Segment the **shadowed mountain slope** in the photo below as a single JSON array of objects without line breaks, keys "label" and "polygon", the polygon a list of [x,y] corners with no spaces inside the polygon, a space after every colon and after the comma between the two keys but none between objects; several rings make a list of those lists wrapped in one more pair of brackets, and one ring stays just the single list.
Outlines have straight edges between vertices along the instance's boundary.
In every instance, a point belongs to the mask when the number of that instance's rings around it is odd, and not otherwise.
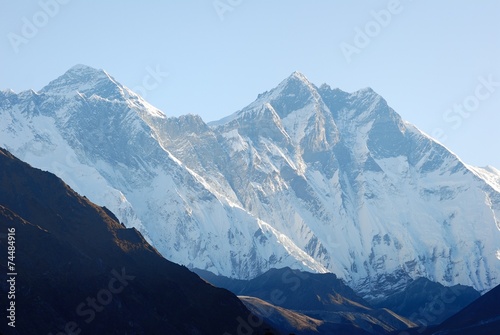
[{"label": "shadowed mountain slope", "polygon": [[[470,304],[466,307],[437,326],[416,328],[406,331],[406,335],[491,335],[498,334],[500,329],[500,287],[499,285]],[[398,333],[393,334],[397,335]]]},{"label": "shadowed mountain slope", "polygon": [[381,301],[375,302],[371,302],[374,307],[381,308],[387,308],[409,319],[418,324],[427,325],[434,325],[439,324],[465,307],[480,297],[479,292],[468,286],[458,285],[450,287],[446,287],[441,284],[431,281],[425,278],[420,278],[411,282],[401,291],[390,295]]},{"label": "shadowed mountain slope", "polygon": [[[7,228],[15,229],[15,270],[17,274],[15,288],[16,328],[8,327],[4,315],[0,328],[5,334],[55,334],[81,331],[85,334],[211,334],[236,333],[241,319],[246,321],[250,313],[236,296],[225,290],[213,287],[185,268],[163,258],[154,248],[149,245],[137,230],[124,228],[107,209],[98,206],[76,193],[60,179],[49,173],[33,168],[17,159],[5,150],[0,149],[0,220],[2,233],[7,233]],[[0,259],[0,289],[2,296],[7,296],[7,256]],[[3,236],[0,240],[1,250],[7,250],[7,239]],[[257,333],[263,328],[262,324],[255,328]]]},{"label": "shadowed mountain slope", "polygon": [[[348,286],[334,274],[315,274],[287,268],[281,269],[272,269],[261,275],[249,281],[244,281],[217,276],[201,270],[195,270],[201,277],[217,286],[226,288],[239,296],[245,296],[244,303],[255,307],[250,310],[264,310],[259,313],[264,316],[274,325],[279,325],[288,318],[286,314],[296,312],[307,316],[317,321],[303,323],[309,331],[318,331],[318,326],[323,325],[321,329],[327,329],[340,331],[382,334],[398,329],[403,329],[416,324],[387,309],[373,309],[369,303],[359,296]],[[266,310],[276,311],[270,316],[266,316]],[[271,307],[258,301],[262,300],[271,305]],[[287,330],[287,327],[279,329]]]}]

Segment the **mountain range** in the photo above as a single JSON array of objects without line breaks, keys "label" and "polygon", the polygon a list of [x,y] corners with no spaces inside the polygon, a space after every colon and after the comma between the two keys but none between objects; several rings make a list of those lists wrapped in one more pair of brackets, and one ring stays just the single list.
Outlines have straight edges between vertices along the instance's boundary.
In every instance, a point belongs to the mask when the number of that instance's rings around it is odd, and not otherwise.
[{"label": "mountain range", "polygon": [[[287,268],[281,269],[272,269],[257,277],[248,281],[232,279],[215,275],[202,270],[194,270],[204,279],[218,287],[226,288],[237,295],[249,308],[253,312],[265,318],[268,310],[274,308],[276,312],[267,317],[267,321],[271,324],[276,321],[274,314],[285,314],[290,311],[298,313],[308,320],[310,324],[315,326],[313,330],[323,334],[342,332],[350,334],[386,334],[395,330],[401,330],[418,326],[415,323],[387,309],[381,308],[373,308],[369,303],[359,296],[333,273],[315,274]],[[274,324],[277,329],[283,329],[281,324]],[[294,328],[287,331],[293,332]]]},{"label": "mountain range", "polygon": [[[79,195],[55,175],[36,169],[17,159],[4,149],[0,150],[0,223],[3,232],[14,232],[14,244],[9,243],[5,235],[0,238],[1,250],[7,250],[7,246],[16,246],[12,258],[7,264],[7,256],[0,260],[0,291],[3,297],[9,296],[8,305],[11,310],[14,305],[14,315],[5,308],[6,299],[2,299],[3,319],[0,325],[0,333],[16,335],[39,334],[151,334],[235,334],[249,320],[257,319],[259,323],[252,323],[253,329],[257,335],[271,329],[261,320],[253,316],[239,299],[230,292],[208,284],[186,268],[164,259],[142,236],[135,228],[124,228],[110,211],[91,202],[86,198]],[[17,274],[11,274],[13,265]],[[6,314],[15,318],[7,319]],[[6,320],[14,323],[8,325]]]},{"label": "mountain range", "polygon": [[500,283],[500,172],[492,167],[480,168],[467,165],[448,149],[400,117],[383,98],[368,88],[350,93],[326,85],[316,86],[296,71],[276,87],[259,95],[254,102],[225,118],[208,124],[196,115],[169,117],[103,71],[78,64],[39,91],[0,91],[0,145],[30,164],[58,175],[77,192],[113,212],[126,227],[136,229],[165,257],[177,263],[237,279],[251,279],[273,268],[287,267],[318,273],[334,273],[368,301],[376,301],[402,290],[410,282],[421,277],[449,286],[458,284],[471,286],[483,293]]},{"label": "mountain range", "polygon": [[[437,325],[446,320],[479,298],[480,294],[471,287],[459,285],[447,287],[424,278],[419,278],[410,282],[402,291],[389,295],[383,299],[375,302],[369,302],[362,298],[333,273],[315,274],[287,268],[272,269],[257,277],[250,280],[233,279],[216,275],[205,270],[195,269],[194,272],[215,286],[225,288],[237,295],[248,305],[256,302],[255,298],[279,308],[294,311],[323,322],[343,326],[345,330],[355,331],[361,329],[369,333],[383,333],[410,328]],[[274,322],[271,317],[268,322]],[[253,297],[250,301],[247,297]]]},{"label": "mountain range", "polygon": [[[73,334],[77,333],[108,334],[268,334],[386,334],[392,329],[399,329],[396,334],[493,334],[498,328],[499,313],[498,286],[438,326],[420,327],[388,310],[375,310],[333,274],[313,274],[287,268],[270,270],[257,278],[247,281],[220,277],[203,270],[198,271],[220,286],[230,286],[233,290],[254,295],[236,297],[229,292],[208,284],[187,269],[166,260],[150,245],[135,228],[125,228],[107,208],[98,206],[75,192],[60,179],[52,174],[33,168],[17,159],[4,149],[0,149],[0,221],[4,231],[10,232],[0,236],[0,247],[16,246],[11,261],[0,260],[1,278],[0,292],[11,301],[9,327],[4,321],[0,326],[0,334]],[[421,280],[416,280],[414,285],[409,285],[406,290],[414,291],[414,287],[422,287]],[[447,304],[459,305],[444,294],[440,294]],[[463,289],[452,289],[462,301]],[[407,294],[414,303],[427,294],[421,292],[416,299]],[[310,314],[318,314],[316,319],[297,310]],[[15,236],[15,244],[11,243],[11,236]],[[259,296],[274,303],[263,301]]]}]

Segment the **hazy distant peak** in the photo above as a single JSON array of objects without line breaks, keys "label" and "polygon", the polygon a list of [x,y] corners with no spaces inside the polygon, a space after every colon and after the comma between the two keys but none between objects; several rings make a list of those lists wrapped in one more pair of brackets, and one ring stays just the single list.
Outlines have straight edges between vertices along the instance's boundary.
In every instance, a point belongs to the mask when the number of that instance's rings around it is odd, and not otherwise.
[{"label": "hazy distant peak", "polygon": [[97,69],[81,64],[77,64],[56,79],[52,81],[40,91],[42,93],[56,95],[66,95],[71,96],[75,94],[80,93],[90,96],[95,94],[107,99],[113,100],[121,97],[123,93],[122,85],[117,82],[107,73],[101,69]]},{"label": "hazy distant peak", "polygon": [[101,69],[97,69],[86,65],[81,64],[77,64],[66,71],[63,75],[56,79],[57,80],[63,78],[66,80],[78,82],[87,82],[90,80],[94,81],[97,80],[111,80],[115,82],[105,71]]},{"label": "hazy distant peak", "polygon": [[[320,97],[316,87],[300,72],[294,71],[290,76],[283,80],[274,88],[259,94],[256,100],[246,107],[241,110],[234,113],[217,121],[210,122],[209,126],[217,126],[229,123],[230,122],[245,115],[249,112],[256,110],[265,110],[264,106],[272,106],[277,114],[282,118],[286,116],[286,112],[282,111],[284,109],[291,110],[300,108],[297,105],[302,105],[313,99],[320,99]],[[294,105],[293,109],[290,105]]]},{"label": "hazy distant peak", "polygon": [[306,76],[300,72],[299,71],[295,71],[290,75],[289,79],[292,78],[298,79],[299,80],[305,83],[310,84],[310,83]]},{"label": "hazy distant peak", "polygon": [[356,92],[359,92],[361,94],[376,94],[376,92],[370,87],[367,87],[360,89]]},{"label": "hazy distant peak", "polygon": [[6,95],[12,95],[16,93],[12,90],[13,89],[8,88],[6,89],[0,90],[0,92]]},{"label": "hazy distant peak", "polygon": [[94,74],[104,73],[104,70],[100,69],[93,68],[93,67],[82,64],[76,64],[67,71],[66,73],[96,73]]},{"label": "hazy distant peak", "polygon": [[296,85],[301,85],[310,89],[315,89],[315,85],[311,83],[305,75],[298,71],[294,71],[291,75],[280,83],[277,88],[281,88],[280,87],[289,85],[293,83]]}]

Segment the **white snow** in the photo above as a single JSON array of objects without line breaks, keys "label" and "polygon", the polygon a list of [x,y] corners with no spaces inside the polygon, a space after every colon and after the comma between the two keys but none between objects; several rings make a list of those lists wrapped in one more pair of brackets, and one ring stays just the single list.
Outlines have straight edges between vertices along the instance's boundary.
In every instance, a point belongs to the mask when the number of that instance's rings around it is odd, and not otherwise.
[{"label": "white snow", "polygon": [[[303,75],[296,73],[269,92],[263,94],[249,106],[211,126],[211,134],[198,134],[191,129],[166,142],[155,125],[167,119],[163,113],[105,73],[79,66],[72,69],[74,75],[50,83],[37,97],[42,103],[36,104],[33,98],[37,93],[30,91],[18,93],[19,104],[0,109],[0,145],[34,166],[55,173],[79,193],[114,212],[128,227],[137,227],[166,258],[187,266],[201,268],[232,277],[249,278],[274,267],[286,266],[317,272],[332,271],[358,289],[382,276],[404,271],[413,278],[424,276],[447,285],[458,284],[473,285],[477,290],[485,291],[500,283],[500,171],[492,167],[478,168],[465,165],[453,154],[408,123],[397,124],[406,141],[429,144],[428,152],[378,157],[369,150],[370,133],[380,112],[382,98],[368,88],[349,94],[346,104],[336,111],[336,119],[315,88]],[[273,101],[279,101],[288,80],[299,80],[309,95],[303,108],[289,112],[282,120],[277,113]],[[241,124],[229,122],[245,120],[247,128],[260,117],[270,117],[270,137],[256,129],[253,135],[242,135]],[[120,125],[97,143],[86,137],[93,124]],[[115,87],[120,96],[109,100],[95,89],[102,81]],[[203,152],[193,149],[207,138],[214,139],[215,152]],[[92,103],[99,112],[83,118],[77,117],[86,103]],[[421,172],[422,167],[437,156],[442,159],[433,170]],[[339,142],[349,151],[348,157],[336,157],[334,149]],[[364,163],[370,158],[382,171],[365,170]],[[79,82],[75,78],[92,73],[87,81]],[[215,153],[226,155],[223,160],[216,160]],[[411,162],[410,154],[415,154],[419,161]],[[201,142],[186,141],[187,136]],[[288,98],[296,96],[288,91]]]}]

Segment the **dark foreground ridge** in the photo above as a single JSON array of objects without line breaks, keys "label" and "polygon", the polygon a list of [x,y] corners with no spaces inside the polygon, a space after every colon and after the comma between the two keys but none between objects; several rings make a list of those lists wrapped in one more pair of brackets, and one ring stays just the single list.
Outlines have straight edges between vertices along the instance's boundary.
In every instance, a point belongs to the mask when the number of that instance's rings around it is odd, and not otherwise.
[{"label": "dark foreground ridge", "polygon": [[[266,327],[261,320],[253,317],[240,300],[230,292],[211,286],[187,269],[165,259],[134,229],[127,229],[120,224],[111,212],[80,196],[61,180],[52,174],[36,169],[17,159],[5,150],[0,149],[0,228],[1,232],[0,245],[2,253],[7,250],[8,240],[5,236],[9,230],[15,231],[15,286],[7,282],[8,264],[7,255],[0,258],[0,287],[2,298],[2,317],[0,323],[0,333],[29,335],[52,334],[118,334],[122,335],[129,334],[236,334],[251,321],[254,334],[264,334]],[[14,288],[15,296],[12,300],[15,304],[15,327],[9,326],[4,299]]]},{"label": "dark foreground ridge", "polygon": [[304,334],[386,334],[392,331],[406,329],[417,325],[391,311],[384,308],[374,309],[367,301],[360,297],[340,279],[334,273],[316,274],[286,268],[272,269],[251,280],[237,280],[215,275],[207,271],[196,269],[195,271],[203,278],[217,286],[226,288],[239,296],[254,314],[260,313],[270,324],[283,331]]},{"label": "dark foreground ridge", "polygon": [[379,308],[387,308],[402,316],[407,318],[420,325],[436,325],[441,323],[480,297],[480,293],[468,286],[458,285],[447,287],[437,282],[433,282],[426,278],[419,278],[409,283],[402,291],[400,291],[389,295],[383,299],[376,302],[372,302],[372,305]]},{"label": "dark foreground ridge", "polygon": [[500,333],[500,286],[497,286],[439,325],[434,327],[415,329],[407,333],[407,335],[492,335]]}]

